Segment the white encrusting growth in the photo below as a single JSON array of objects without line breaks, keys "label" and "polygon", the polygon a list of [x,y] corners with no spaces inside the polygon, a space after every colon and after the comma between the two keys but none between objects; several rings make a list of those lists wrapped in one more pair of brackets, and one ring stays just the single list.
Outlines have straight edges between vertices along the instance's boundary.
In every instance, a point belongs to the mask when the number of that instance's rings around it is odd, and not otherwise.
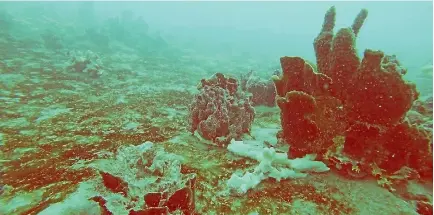
[{"label": "white encrusting growth", "polygon": [[282,153],[276,152],[274,148],[265,147],[253,141],[246,143],[242,141],[236,141],[232,140],[228,146],[228,150],[235,154],[253,159],[258,161],[259,165],[255,168],[253,172],[247,172],[242,176],[234,173],[227,182],[227,184],[233,194],[243,194],[255,187],[263,180],[269,177],[271,177],[279,181],[282,179],[306,177],[308,172],[327,172],[329,169],[323,162],[315,161],[315,155],[306,155],[304,158],[288,159],[286,153]]}]

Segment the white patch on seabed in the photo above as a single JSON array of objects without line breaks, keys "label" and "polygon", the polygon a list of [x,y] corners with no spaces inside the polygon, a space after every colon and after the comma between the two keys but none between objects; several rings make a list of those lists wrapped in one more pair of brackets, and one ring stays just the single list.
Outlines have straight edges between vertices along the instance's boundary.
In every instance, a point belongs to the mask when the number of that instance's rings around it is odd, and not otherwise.
[{"label": "white patch on seabed", "polygon": [[273,147],[264,147],[262,142],[250,140],[246,142],[232,140],[227,149],[234,154],[253,159],[259,162],[252,173],[248,171],[243,175],[234,173],[227,182],[227,186],[232,194],[239,195],[245,194],[250,189],[254,188],[263,180],[270,177],[275,178],[278,182],[282,179],[292,178],[290,179],[306,177],[308,172],[325,172],[330,170],[322,161],[315,161],[315,155],[307,155],[303,158],[289,159],[287,157],[287,153],[276,152]]},{"label": "white patch on seabed", "polygon": [[22,192],[15,194],[14,198],[4,199],[0,199],[0,214],[16,214],[17,211],[21,211],[32,208],[33,207],[43,200],[42,198],[44,193],[42,190],[36,190],[30,193],[26,192]]},{"label": "white patch on seabed", "polygon": [[96,195],[95,186],[92,182],[82,182],[76,192],[71,194],[64,200],[60,202],[51,205],[47,208],[37,214],[40,215],[48,215],[61,214],[65,215],[74,214],[99,215],[101,214],[101,210],[99,204],[88,199]]}]

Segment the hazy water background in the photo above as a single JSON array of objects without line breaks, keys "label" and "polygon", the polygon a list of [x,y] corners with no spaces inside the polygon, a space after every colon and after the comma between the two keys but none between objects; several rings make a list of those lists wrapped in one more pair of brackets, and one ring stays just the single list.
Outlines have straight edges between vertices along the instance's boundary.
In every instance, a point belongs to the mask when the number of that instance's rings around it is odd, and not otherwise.
[{"label": "hazy water background", "polygon": [[393,2],[389,1],[383,2],[290,2],[192,2],[36,2],[1,2],[2,8],[16,16],[53,17],[59,22],[72,23],[78,26],[89,27],[96,25],[110,17],[117,16],[122,13],[126,15],[142,16],[152,30],[162,35],[169,44],[176,45],[183,48],[193,49],[204,55],[216,56],[216,62],[222,57],[242,62],[243,58],[250,61],[255,61],[259,64],[269,64],[279,68],[279,56],[290,55],[301,56],[314,61],[313,39],[318,34],[322,24],[325,11],[334,4],[337,10],[336,28],[350,26],[357,13],[363,8],[368,9],[369,15],[358,37],[357,42],[358,51],[361,57],[365,48],[379,49],[388,54],[396,54],[403,65],[410,70],[405,78],[417,82],[420,90],[432,92],[432,76],[420,75],[420,68],[432,63],[433,55],[433,19],[432,2],[428,1],[422,2]]}]

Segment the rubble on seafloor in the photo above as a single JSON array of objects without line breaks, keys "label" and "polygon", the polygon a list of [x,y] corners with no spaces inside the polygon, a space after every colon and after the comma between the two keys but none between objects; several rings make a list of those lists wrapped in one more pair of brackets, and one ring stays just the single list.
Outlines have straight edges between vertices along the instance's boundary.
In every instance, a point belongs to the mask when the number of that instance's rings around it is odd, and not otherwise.
[{"label": "rubble on seafloor", "polygon": [[[100,177],[86,182],[79,186],[78,190],[63,202],[54,204],[38,214],[52,214],[62,210],[62,213],[79,212],[85,213],[86,210],[99,211],[104,215],[115,214],[128,214],[132,215],[141,214],[194,214],[195,208],[195,201],[194,203],[196,176],[194,173],[186,174],[181,174],[181,157],[167,152],[150,142],[146,142],[136,146],[125,146],[121,147],[112,155],[106,155],[107,159],[97,159],[91,162],[89,166],[99,173]],[[71,205],[75,198],[80,198],[83,200],[77,205]],[[94,201],[96,204],[89,203]]]},{"label": "rubble on seafloor", "polygon": [[98,55],[89,50],[85,53],[84,53],[76,51],[71,51],[69,54],[71,58],[70,60],[70,64],[68,65],[67,70],[70,71],[80,73],[85,73],[89,75],[91,77],[98,77],[102,75],[104,71],[101,60]]}]

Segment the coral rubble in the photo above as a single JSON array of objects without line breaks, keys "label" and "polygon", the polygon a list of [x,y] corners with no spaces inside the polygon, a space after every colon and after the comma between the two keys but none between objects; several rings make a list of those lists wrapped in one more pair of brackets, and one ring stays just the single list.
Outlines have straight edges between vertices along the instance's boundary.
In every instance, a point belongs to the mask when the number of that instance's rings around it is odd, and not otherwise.
[{"label": "coral rubble", "polygon": [[[96,202],[99,206],[101,214],[159,214],[163,215],[176,214],[182,214],[186,215],[195,214],[195,192],[196,174],[192,173],[186,174],[181,174],[181,157],[165,152],[164,149],[159,149],[150,142],[146,142],[137,146],[126,146],[119,149],[115,158],[103,159],[98,160],[92,163],[93,168],[100,172],[101,180],[96,179],[92,185],[86,189],[77,191],[75,195],[86,197],[91,202]],[[46,209],[42,214],[49,214],[55,207]],[[80,210],[79,206],[73,210]],[[67,202],[58,204],[67,204]],[[63,214],[68,211],[62,211]]]},{"label": "coral rubble", "polygon": [[98,55],[94,53],[91,51],[87,51],[86,53],[78,52],[70,52],[71,57],[70,62],[66,69],[70,71],[76,72],[79,73],[84,73],[88,74],[92,77],[98,77],[102,75],[104,71],[101,60]]}]

